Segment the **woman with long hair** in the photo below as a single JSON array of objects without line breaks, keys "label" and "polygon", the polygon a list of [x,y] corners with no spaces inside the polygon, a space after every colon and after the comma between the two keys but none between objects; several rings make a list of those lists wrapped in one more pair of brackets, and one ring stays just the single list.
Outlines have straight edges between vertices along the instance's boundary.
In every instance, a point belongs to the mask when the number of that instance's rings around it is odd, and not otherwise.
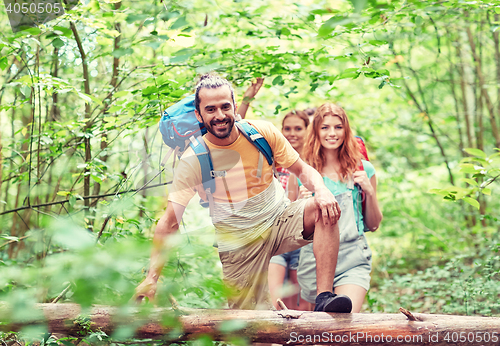
[{"label": "woman with long hair", "polygon": [[[334,283],[334,293],[347,295],[353,302],[352,312],[359,312],[370,284],[371,262],[371,251],[367,243],[364,232],[377,230],[383,217],[377,201],[376,192],[377,181],[373,165],[368,161],[363,160],[358,144],[350,127],[348,117],[342,108],[332,103],[325,103],[316,110],[304,145],[303,154],[304,160],[321,173],[325,184],[336,197],[342,211],[338,224],[340,232],[340,245]],[[316,265],[312,245],[306,245],[301,250],[298,272],[298,281],[300,285],[302,298],[313,304],[316,296]],[[299,196],[300,179],[307,179],[307,176],[289,180],[289,196],[293,200]],[[365,197],[365,203],[361,202]]]}]

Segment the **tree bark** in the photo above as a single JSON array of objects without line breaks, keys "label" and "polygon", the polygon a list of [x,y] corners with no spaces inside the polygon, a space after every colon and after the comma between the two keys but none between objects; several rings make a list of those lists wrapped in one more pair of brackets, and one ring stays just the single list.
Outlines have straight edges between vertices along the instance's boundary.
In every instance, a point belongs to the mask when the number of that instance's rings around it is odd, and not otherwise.
[{"label": "tree bark", "polygon": [[[114,91],[116,91],[118,81],[119,65],[119,58],[113,57],[113,66],[112,75],[110,83],[112,91],[105,100],[105,104],[106,110],[111,102]],[[114,38],[114,51],[120,50],[121,31],[121,23],[117,22],[114,29],[120,33],[120,35]],[[108,132],[104,125],[103,127],[103,132],[101,136],[101,140],[100,145],[101,152],[107,149],[107,143]],[[101,186],[99,182],[94,183],[93,195],[99,195]],[[114,4],[115,11],[121,9],[121,1]],[[107,162],[108,158],[108,155],[104,155],[101,159],[103,162]],[[91,206],[97,205],[98,199],[91,204]],[[108,115],[107,110],[104,112],[104,116]],[[103,125],[106,123],[103,118]]]},{"label": "tree bark", "polygon": [[[450,88],[454,102],[455,110],[455,116],[457,124],[458,135],[459,139],[459,149],[462,156],[464,156],[464,145],[462,129],[462,124],[460,116],[459,101],[455,89],[455,85],[456,83],[454,77],[454,64],[451,53],[451,40],[448,40],[448,52],[449,68]],[[448,37],[451,37],[451,34],[449,30],[447,30]]]},{"label": "tree bark", "polygon": [[466,81],[467,77],[465,71],[462,55],[460,43],[458,36],[455,42],[456,46],[456,54],[459,60],[457,67],[459,73],[460,79],[460,85],[462,96],[462,106],[464,113],[465,126],[465,130],[467,137],[468,142],[466,147],[470,148],[474,147],[472,136],[471,131],[472,133],[472,128],[470,120],[469,107],[467,99],[467,90]]},{"label": "tree bark", "polygon": [[[49,332],[79,337],[90,329],[103,331],[109,335],[119,327],[127,327],[134,328],[136,338],[156,339],[171,343],[192,339],[202,335],[209,335],[215,340],[226,341],[233,337],[244,337],[253,342],[287,344],[327,344],[340,343],[362,345],[380,345],[386,343],[403,343],[407,345],[440,345],[459,344],[498,345],[500,334],[500,318],[468,316],[414,314],[402,309],[403,314],[341,314],[287,310],[278,311],[187,309],[152,309],[146,317],[134,308],[129,309],[129,314],[125,314],[123,309],[101,306],[92,308],[89,319],[82,318],[80,305],[74,304],[39,304],[38,308],[43,311],[44,318],[13,324],[0,325],[2,331],[17,330],[24,326],[43,323],[47,323]],[[182,330],[163,325],[162,321],[170,320],[177,317]]]},{"label": "tree bark", "polygon": [[486,88],[486,84],[484,76],[481,70],[482,61],[481,61],[480,57],[476,51],[476,46],[473,38],[472,33],[469,27],[467,27],[466,30],[473,57],[475,64],[476,73],[478,78],[480,91],[482,94],[488,110],[490,117],[491,130],[496,142],[496,146],[500,148],[500,133],[498,129],[496,117],[493,103],[490,97]]},{"label": "tree bark", "polygon": [[[84,90],[87,95],[90,95],[90,80],[88,71],[87,60],[86,54],[77,30],[75,24],[72,22],[70,22],[70,27],[74,35],[80,55],[82,60],[82,64],[84,81]],[[88,165],[91,160],[91,145],[89,136],[85,136],[84,141],[85,153],[84,157],[88,167],[85,168],[85,173],[89,171]],[[90,174],[84,174],[84,196],[90,196]],[[87,120],[86,131],[91,126],[90,121],[91,110],[89,102],[85,102],[85,118]],[[87,214],[90,204],[90,200],[85,200],[84,204]]]},{"label": "tree bark", "polygon": [[[58,92],[54,91],[52,95],[52,105],[50,113],[49,121],[53,122],[55,121],[59,121],[60,119],[60,110],[58,104]],[[56,78],[58,78],[59,66],[59,57],[58,59],[59,50],[58,48],[54,48],[53,55],[53,69],[52,76]]]},{"label": "tree bark", "polygon": [[[493,33],[493,37],[495,50],[496,74],[497,79],[497,83],[500,83],[500,55],[499,30],[495,30]],[[497,84],[497,113],[500,117],[500,84]],[[495,22],[498,22],[500,20],[500,16],[497,14],[495,14],[494,17]]]}]

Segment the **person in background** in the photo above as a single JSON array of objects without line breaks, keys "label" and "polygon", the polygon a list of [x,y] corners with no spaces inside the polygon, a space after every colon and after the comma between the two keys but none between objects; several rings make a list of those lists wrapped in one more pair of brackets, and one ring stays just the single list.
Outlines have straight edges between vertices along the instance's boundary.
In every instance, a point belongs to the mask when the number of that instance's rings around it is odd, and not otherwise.
[{"label": "person in background", "polygon": [[[299,287],[297,279],[297,268],[299,263],[300,249],[278,255],[272,257],[269,265],[268,278],[271,297],[274,306],[278,309],[277,298],[281,298],[286,306],[293,309],[298,307],[298,310],[309,310],[309,304],[304,300],[299,298]],[[309,123],[309,119],[305,111],[291,111],[285,115],[282,122],[282,133],[296,151],[301,155],[302,152]],[[291,173],[285,168],[279,167],[277,168],[283,188],[287,191],[287,185]],[[291,289],[292,295],[284,296],[285,292],[283,290],[287,277],[292,285]]]},{"label": "person in background", "polygon": [[[343,294],[349,296],[353,302],[352,313],[359,312],[370,284],[371,262],[371,251],[368,245],[364,234],[365,230],[374,231],[378,229],[383,216],[378,204],[376,193],[377,183],[374,166],[368,161],[362,160],[359,146],[351,130],[347,115],[342,108],[332,103],[325,103],[318,108],[315,114],[307,136],[302,154],[306,162],[319,171],[325,184],[335,197],[341,206],[341,216],[339,220],[340,239],[339,252],[333,287],[335,294]],[[313,304],[316,293],[316,261],[311,247],[307,245],[301,248],[300,260],[297,274],[302,298]],[[292,201],[299,197],[308,197],[313,194],[298,189],[302,182],[291,176],[288,184],[289,194]],[[365,207],[362,211],[362,191],[366,199]]]}]

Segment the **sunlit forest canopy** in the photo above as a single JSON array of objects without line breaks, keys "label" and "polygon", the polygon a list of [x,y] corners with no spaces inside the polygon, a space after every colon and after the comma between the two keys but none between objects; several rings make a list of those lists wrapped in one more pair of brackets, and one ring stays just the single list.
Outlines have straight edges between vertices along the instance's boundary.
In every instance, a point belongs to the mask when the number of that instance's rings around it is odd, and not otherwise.
[{"label": "sunlit forest canopy", "polygon": [[[233,82],[237,104],[252,81],[264,76],[264,86],[251,103],[247,118],[265,118],[281,128],[281,118],[290,110],[316,107],[329,100],[342,106],[351,118],[353,131],[365,139],[370,159],[377,169],[378,196],[385,218],[379,231],[367,235],[373,254],[372,286],[362,310],[366,312],[395,312],[400,305],[418,312],[490,315],[500,314],[498,193],[500,132],[500,1],[308,1],[276,0],[150,1],[82,0],[75,6],[64,3],[66,13],[43,24],[19,30],[11,29],[6,6],[1,6],[0,61],[0,299],[17,311],[13,319],[30,317],[32,303],[57,301],[83,304],[127,305],[147,269],[151,239],[156,223],[166,207],[169,186],[175,170],[173,156],[164,162],[167,149],[157,128],[161,113],[169,106],[192,93],[199,75],[214,72]],[[185,306],[211,308],[225,306],[225,295],[208,212],[194,201],[187,211],[159,289],[158,304],[168,305],[167,291]]]}]

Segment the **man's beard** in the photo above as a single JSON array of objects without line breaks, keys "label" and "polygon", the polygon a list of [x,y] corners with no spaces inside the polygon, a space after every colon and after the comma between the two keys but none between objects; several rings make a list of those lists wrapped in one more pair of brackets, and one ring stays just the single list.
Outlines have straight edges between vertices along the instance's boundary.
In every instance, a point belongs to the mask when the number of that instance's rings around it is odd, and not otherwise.
[{"label": "man's beard", "polygon": [[[204,124],[208,132],[220,139],[224,139],[230,136],[231,132],[234,127],[234,122],[235,122],[234,118],[230,117],[226,117],[221,121],[217,120],[213,120],[208,124],[204,122]],[[227,122],[227,130],[224,132],[219,132],[215,129],[217,124],[224,123]]]}]

